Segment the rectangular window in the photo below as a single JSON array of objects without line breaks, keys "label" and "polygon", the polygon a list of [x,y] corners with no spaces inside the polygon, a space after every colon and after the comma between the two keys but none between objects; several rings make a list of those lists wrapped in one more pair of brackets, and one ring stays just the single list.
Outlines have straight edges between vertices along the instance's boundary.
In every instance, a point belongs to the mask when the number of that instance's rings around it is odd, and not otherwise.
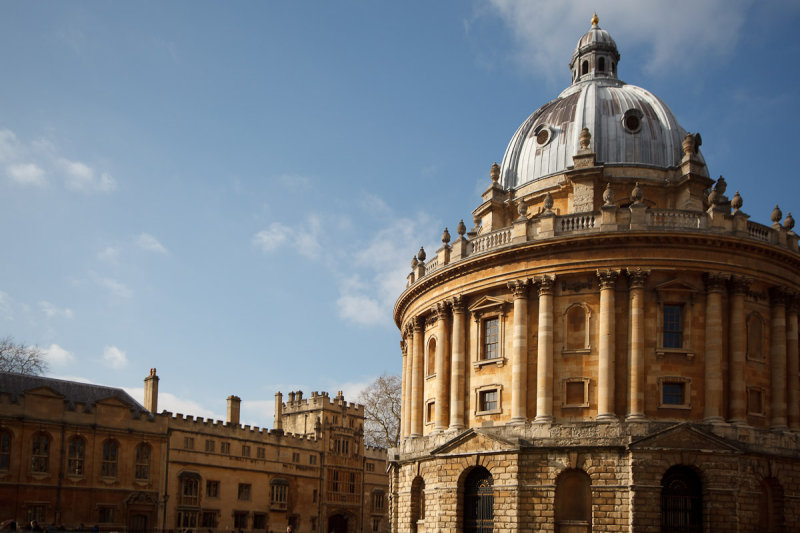
[{"label": "rectangular window", "polygon": [[681,382],[662,382],[662,405],[683,405],[686,403],[685,398],[685,383]]},{"label": "rectangular window", "polygon": [[379,531],[380,525],[380,519],[376,518],[375,517],[372,521],[372,529],[373,533],[375,533]]},{"label": "rectangular window", "polygon": [[198,520],[199,512],[197,511],[193,511],[179,510],[177,517],[177,528],[196,528]]},{"label": "rectangular window", "polygon": [[666,304],[663,307],[663,348],[682,348],[682,305]]},{"label": "rectangular window", "polygon": [[249,484],[240,483],[238,486],[238,500],[249,501],[251,498],[251,485]]},{"label": "rectangular window", "polygon": [[11,434],[7,431],[2,431],[0,434],[0,470],[4,471],[8,470],[10,465],[11,447]]},{"label": "rectangular window", "polygon": [[271,484],[271,492],[270,499],[272,506],[281,509],[286,509],[288,498],[288,482],[282,479],[276,479]]},{"label": "rectangular window", "polygon": [[192,437],[184,437],[184,448],[189,450],[193,450],[194,448],[194,438]]},{"label": "rectangular window", "polygon": [[375,467],[374,463],[368,462],[366,464],[366,471],[369,472],[373,472],[375,471]]},{"label": "rectangular window", "polygon": [[107,440],[103,443],[103,453],[101,467],[101,474],[103,477],[114,478],[117,476],[117,466],[118,446],[116,442],[117,441]]},{"label": "rectangular window", "polygon": [[262,459],[266,458],[265,457],[265,448],[261,447],[258,447],[257,450],[257,458]]},{"label": "rectangular window", "polygon": [[588,392],[589,378],[569,378],[563,381],[562,400],[562,407],[571,408],[582,408],[589,407]]},{"label": "rectangular window", "polygon": [[356,474],[354,473],[350,473],[349,476],[348,491],[353,495],[356,491]]},{"label": "rectangular window", "polygon": [[114,523],[114,507],[99,507],[99,514],[98,519],[99,523]]},{"label": "rectangular window", "polygon": [[267,519],[266,515],[262,513],[254,513],[253,518],[253,529],[258,530],[266,530]]},{"label": "rectangular window", "polygon": [[251,449],[250,446],[246,445],[242,445],[241,449],[241,453],[242,457],[250,457],[251,453]]},{"label": "rectangular window", "polygon": [[499,337],[499,318],[496,317],[485,320],[483,324],[484,331],[483,342],[483,359],[495,359],[499,357],[498,345]]},{"label": "rectangular window", "polygon": [[331,491],[334,492],[339,492],[340,483],[339,482],[339,472],[335,470],[331,472]]},{"label": "rectangular window", "polygon": [[219,493],[220,483],[221,482],[217,481],[210,480],[206,482],[206,498],[219,498]]},{"label": "rectangular window", "polygon": [[426,423],[430,424],[434,422],[435,418],[435,401],[431,401],[426,404]]},{"label": "rectangular window", "polygon": [[762,389],[754,388],[747,388],[747,412],[751,415],[762,416],[765,414],[764,405],[764,393]]},{"label": "rectangular window", "polygon": [[300,461],[300,453],[297,452],[293,452],[292,455],[292,462],[297,463],[301,462]]},{"label": "rectangular window", "polygon": [[309,456],[309,464],[314,465],[316,465],[317,461],[317,456],[312,454],[312,455]]},{"label": "rectangular window", "polygon": [[204,511],[201,516],[201,526],[205,528],[215,529],[218,524],[218,511]]},{"label": "rectangular window", "polygon": [[311,520],[311,531],[314,532],[316,531],[317,527],[317,519],[316,517],[312,517]]},{"label": "rectangular window", "polygon": [[211,453],[215,452],[215,441],[209,439],[205,441],[205,451]]},{"label": "rectangular window", "polygon": [[479,394],[479,403],[480,401],[479,410],[482,411],[492,411],[497,410],[498,406],[498,392],[495,388],[495,390],[491,390],[481,391]]},{"label": "rectangular window", "polygon": [[230,454],[230,443],[226,442],[222,442],[220,448],[221,453],[226,454]]},{"label": "rectangular window", "polygon": [[234,528],[239,529],[248,529],[247,521],[248,523],[248,512],[244,511],[234,511]]},{"label": "rectangular window", "polygon": [[373,494],[373,510],[379,512],[383,511],[385,498],[383,492],[380,491]]},{"label": "rectangular window", "polygon": [[140,444],[136,449],[136,454],[135,477],[138,480],[145,480],[149,479],[149,470],[151,447],[147,444]]},{"label": "rectangular window", "polygon": [[29,505],[27,509],[27,517],[28,523],[35,520],[40,523],[45,523],[45,513],[46,509],[44,504],[35,504],[33,505]]},{"label": "rectangular window", "polygon": [[33,438],[32,454],[31,459],[31,471],[35,473],[47,473],[49,466],[49,438],[43,434],[36,434]]},{"label": "rectangular window", "polygon": [[312,495],[312,503],[316,503],[317,502],[318,494],[318,490],[316,489],[314,489]]},{"label": "rectangular window", "polygon": [[84,459],[85,441],[79,437],[75,437],[70,440],[68,450],[68,474],[75,476],[82,476],[84,472]]},{"label": "rectangular window", "polygon": [[188,506],[199,506],[199,480],[195,477],[183,477],[181,480],[181,493],[180,504]]}]

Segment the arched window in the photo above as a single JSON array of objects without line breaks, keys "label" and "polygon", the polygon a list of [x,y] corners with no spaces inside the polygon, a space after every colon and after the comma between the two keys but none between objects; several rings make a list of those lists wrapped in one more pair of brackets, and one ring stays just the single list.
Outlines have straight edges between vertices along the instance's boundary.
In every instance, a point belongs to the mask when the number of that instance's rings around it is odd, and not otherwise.
[{"label": "arched window", "polygon": [[581,74],[583,75],[588,74],[588,67],[589,69],[588,61],[584,60],[582,63],[581,68]]},{"label": "arched window", "polygon": [[574,533],[591,531],[592,515],[591,488],[591,479],[583,470],[571,469],[561,473],[556,481],[555,502],[555,512],[556,532],[567,532]]},{"label": "arched window", "polygon": [[10,469],[11,446],[11,433],[7,430],[0,430],[0,471],[6,471]]},{"label": "arched window", "polygon": [[85,440],[78,436],[74,436],[69,440],[68,447],[68,474],[75,476],[84,476],[85,445]]},{"label": "arched window", "polygon": [[784,494],[781,486],[777,479],[770,477],[763,480],[760,485],[759,525],[764,533],[775,533],[785,531],[784,520]]},{"label": "arched window", "polygon": [[118,447],[117,442],[111,439],[107,439],[103,443],[101,470],[101,475],[104,477],[113,478],[117,478]]},{"label": "arched window", "polygon": [[427,357],[426,362],[426,376],[430,376],[436,373],[436,369],[435,365],[436,361],[436,338],[431,338],[428,343]]},{"label": "arched window", "polygon": [[48,472],[49,466],[49,453],[50,439],[48,435],[44,433],[36,433],[33,437],[32,443],[31,472],[36,473],[44,473]]},{"label": "arched window", "polygon": [[702,532],[703,515],[702,486],[700,478],[691,468],[684,466],[672,466],[664,475],[661,482],[661,515],[662,533],[698,533]]},{"label": "arched window", "polygon": [[747,359],[765,360],[764,347],[764,319],[756,312],[750,314],[747,320]]},{"label": "arched window", "polygon": [[564,349],[567,351],[576,351],[587,350],[590,348],[589,335],[589,324],[590,314],[587,308],[580,304],[575,304],[567,310],[565,317],[565,336]]},{"label": "arched window", "polygon": [[[179,505],[195,507],[199,506],[199,486],[201,478],[199,474],[192,472],[182,472],[179,476],[179,484],[180,488],[179,499]],[[182,526],[186,528],[191,526]]]},{"label": "arched window", "polygon": [[468,475],[465,481],[463,512],[464,521],[463,528],[464,533],[491,533],[493,529],[493,513],[494,509],[493,486],[493,479],[489,471],[482,467],[475,467]]},{"label": "arched window", "polygon": [[600,72],[604,72],[605,70],[605,59],[604,57],[600,57],[598,60],[598,71]]},{"label": "arched window", "polygon": [[421,477],[417,476],[412,482],[411,491],[411,519],[410,530],[414,533],[418,532],[418,522],[425,520],[425,482]]},{"label": "arched window", "polygon": [[140,480],[145,480],[149,479],[149,473],[151,450],[150,444],[142,443],[137,446],[136,451],[135,474],[135,479]]}]

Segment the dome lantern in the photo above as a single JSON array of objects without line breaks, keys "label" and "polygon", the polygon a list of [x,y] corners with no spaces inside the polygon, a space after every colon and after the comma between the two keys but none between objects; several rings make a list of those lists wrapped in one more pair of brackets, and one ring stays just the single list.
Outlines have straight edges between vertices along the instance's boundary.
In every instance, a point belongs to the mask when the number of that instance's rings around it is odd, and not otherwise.
[{"label": "dome lantern", "polygon": [[617,64],[620,58],[615,42],[609,33],[599,27],[599,19],[595,13],[591,20],[592,25],[588,32],[582,36],[577,45],[569,64],[572,74],[572,84],[599,77],[617,79]]}]

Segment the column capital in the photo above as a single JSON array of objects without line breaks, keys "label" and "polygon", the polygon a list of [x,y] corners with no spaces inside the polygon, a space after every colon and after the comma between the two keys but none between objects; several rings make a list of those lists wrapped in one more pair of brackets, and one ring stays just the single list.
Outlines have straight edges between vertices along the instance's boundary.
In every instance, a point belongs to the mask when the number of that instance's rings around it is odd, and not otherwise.
[{"label": "column capital", "polygon": [[425,324],[425,320],[423,316],[417,315],[411,319],[411,322],[414,333],[420,333],[424,331]]},{"label": "column capital", "polygon": [[446,320],[449,316],[450,306],[447,301],[440,301],[434,306],[434,310],[437,320]]},{"label": "column capital", "polygon": [[787,313],[792,313],[797,314],[800,310],[800,294],[794,291],[787,291],[787,299],[786,301]]},{"label": "column capital", "polygon": [[600,284],[600,289],[611,289],[615,288],[616,282],[620,274],[620,269],[598,269],[596,273]]},{"label": "column capital", "polygon": [[466,310],[466,303],[464,298],[462,294],[458,294],[451,298],[450,302],[451,308],[452,306],[453,313],[464,313]]},{"label": "column capital", "polygon": [[527,297],[529,286],[530,288],[530,279],[523,279],[521,280],[516,280],[507,282],[507,286],[511,291],[515,299],[521,299]]},{"label": "column capital", "polygon": [[635,267],[633,268],[627,268],[626,271],[629,281],[629,287],[633,289],[634,288],[644,288],[647,279],[651,271],[648,269],[643,269],[639,267]]},{"label": "column capital", "polygon": [[746,295],[753,280],[754,279],[744,276],[733,275],[735,276],[731,276],[729,284],[732,294]]},{"label": "column capital", "polygon": [[789,300],[789,295],[787,289],[784,287],[777,286],[769,288],[769,296],[771,305],[775,305],[786,306]]},{"label": "column capital", "polygon": [[545,275],[538,276],[533,279],[538,286],[538,291],[540,296],[545,295],[552,295],[556,277],[554,274],[543,274]]},{"label": "column capital", "polygon": [[703,275],[705,285],[707,292],[721,292],[724,290],[726,282],[730,277],[729,275],[717,272],[708,272]]},{"label": "column capital", "polygon": [[403,357],[406,357],[407,353],[408,343],[403,339],[401,339],[399,343]]}]

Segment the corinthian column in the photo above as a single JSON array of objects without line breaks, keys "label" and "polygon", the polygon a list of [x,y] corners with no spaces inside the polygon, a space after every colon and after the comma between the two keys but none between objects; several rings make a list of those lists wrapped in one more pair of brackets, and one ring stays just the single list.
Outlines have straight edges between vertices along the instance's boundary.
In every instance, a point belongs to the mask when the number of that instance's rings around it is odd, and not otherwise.
[{"label": "corinthian column", "polygon": [[746,425],[746,395],[745,374],[746,352],[746,323],[744,305],[745,297],[752,279],[736,276],[731,279],[730,324],[729,356],[730,382],[729,400],[730,404],[729,409],[730,422],[735,424]]},{"label": "corinthian column", "polygon": [[464,399],[465,379],[465,306],[462,295],[456,295],[451,302],[453,312],[452,335],[452,353],[450,395],[450,429],[459,430],[465,427],[464,417],[465,411]]},{"label": "corinthian column", "polygon": [[725,277],[719,274],[710,273],[705,275],[706,291],[705,353],[704,380],[704,414],[705,422],[716,423],[723,421],[723,387],[722,364],[723,353],[722,308],[722,292],[725,285]]},{"label": "corinthian column", "polygon": [[798,344],[798,304],[797,295],[793,295],[789,302],[787,309],[787,375],[788,379],[787,388],[788,420],[789,428],[796,431],[800,429],[800,350]]},{"label": "corinthian column", "polygon": [[630,315],[631,329],[629,379],[629,392],[627,421],[645,421],[644,394],[645,387],[644,340],[644,316],[645,312],[644,297],[644,287],[650,271],[637,268],[627,270],[629,280],[630,296]]},{"label": "corinthian column", "polygon": [[786,429],[787,425],[786,410],[786,372],[787,368],[786,331],[786,293],[781,289],[775,288],[770,291],[770,301],[771,305],[770,316],[770,325],[771,329],[770,340],[770,366],[771,388],[770,425],[773,429]]},{"label": "corinthian column", "polygon": [[444,302],[439,302],[436,307],[437,321],[437,331],[436,358],[435,364],[436,368],[436,398],[434,432],[439,433],[447,429],[449,418],[448,402],[449,398],[448,349],[447,351],[448,337],[448,330],[449,308],[448,304]]},{"label": "corinthian column", "polygon": [[513,325],[512,368],[512,390],[511,423],[524,423],[527,419],[527,336],[528,315],[527,311],[529,279],[508,282],[507,286],[513,293],[513,310],[514,314]]},{"label": "corinthian column", "polygon": [[412,373],[411,396],[411,422],[410,437],[418,437],[422,435],[423,419],[422,420],[423,368],[423,354],[424,320],[418,316],[413,318],[413,352]]},{"label": "corinthian column", "polygon": [[407,402],[408,392],[407,387],[409,382],[408,377],[410,366],[408,362],[408,349],[409,343],[404,334],[400,344],[402,355],[401,393],[401,408],[400,427],[401,437],[406,437],[408,433],[407,432],[406,427],[409,415],[407,407]]},{"label": "corinthian column", "polygon": [[615,373],[615,286],[620,270],[597,270],[600,287],[600,314],[598,382],[598,414],[596,420],[606,422],[616,420],[614,401]]},{"label": "corinthian column", "polygon": [[552,385],[553,381],[553,288],[555,279],[555,275],[544,275],[537,279],[539,294],[538,336],[537,363],[537,398],[535,423],[548,423],[553,421],[552,411],[553,397]]}]

